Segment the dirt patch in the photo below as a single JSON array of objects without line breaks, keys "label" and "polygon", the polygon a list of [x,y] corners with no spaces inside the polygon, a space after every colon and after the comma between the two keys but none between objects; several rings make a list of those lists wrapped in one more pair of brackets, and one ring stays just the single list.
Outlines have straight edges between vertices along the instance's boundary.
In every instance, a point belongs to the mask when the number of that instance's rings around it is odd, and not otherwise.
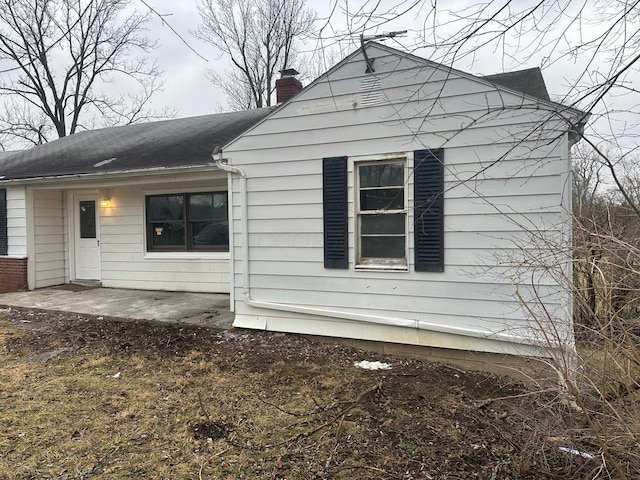
[{"label": "dirt patch", "polygon": [[[601,466],[592,445],[577,444],[566,437],[567,426],[579,421],[551,397],[505,378],[466,371],[418,360],[372,354],[342,346],[313,342],[301,336],[240,330],[220,331],[199,327],[119,320],[83,315],[10,309],[0,312],[0,400],[0,479],[144,478],[359,479],[494,479],[587,478]],[[390,370],[364,370],[354,365],[363,359],[391,364]],[[593,458],[574,453],[594,452]]]}]

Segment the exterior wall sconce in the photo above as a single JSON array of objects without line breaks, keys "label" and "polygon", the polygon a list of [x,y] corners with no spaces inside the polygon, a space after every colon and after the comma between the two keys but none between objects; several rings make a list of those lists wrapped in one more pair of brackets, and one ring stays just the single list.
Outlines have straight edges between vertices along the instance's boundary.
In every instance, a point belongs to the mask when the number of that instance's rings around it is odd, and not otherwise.
[{"label": "exterior wall sconce", "polygon": [[109,194],[107,192],[100,200],[100,206],[103,207],[109,207],[111,202],[111,198]]}]

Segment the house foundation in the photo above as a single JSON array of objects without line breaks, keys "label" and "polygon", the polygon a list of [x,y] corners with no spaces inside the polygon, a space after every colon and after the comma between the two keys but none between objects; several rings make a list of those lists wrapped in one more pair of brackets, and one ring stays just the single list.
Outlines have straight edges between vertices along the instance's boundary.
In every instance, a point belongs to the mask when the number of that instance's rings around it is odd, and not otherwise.
[{"label": "house foundation", "polygon": [[333,343],[352,347],[375,354],[414,358],[447,365],[465,370],[483,372],[495,375],[505,376],[527,384],[551,386],[557,386],[558,376],[549,359],[463,350],[459,350],[413,345],[345,338],[308,335],[311,339],[324,343]]}]

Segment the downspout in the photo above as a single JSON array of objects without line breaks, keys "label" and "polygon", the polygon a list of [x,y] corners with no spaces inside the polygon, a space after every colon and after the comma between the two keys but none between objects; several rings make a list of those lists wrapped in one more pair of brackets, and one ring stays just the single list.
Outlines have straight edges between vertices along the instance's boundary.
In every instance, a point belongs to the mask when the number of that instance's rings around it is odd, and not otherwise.
[{"label": "downspout", "polygon": [[[522,344],[540,348],[530,343],[530,339],[505,333],[488,331],[484,332],[474,329],[440,324],[420,322],[417,318],[415,320],[373,315],[369,315],[330,309],[271,302],[256,300],[251,297],[251,291],[249,275],[248,216],[247,185],[247,175],[241,168],[224,163],[222,152],[217,146],[212,154],[216,167],[224,171],[237,175],[240,181],[242,241],[243,287],[242,285],[244,303],[252,307],[272,310],[334,318],[361,322],[427,330],[443,333],[466,336],[488,340],[498,340]],[[214,158],[218,154],[218,159]]]},{"label": "downspout", "polygon": [[[216,167],[228,173],[234,174],[239,177],[240,185],[241,207],[241,223],[243,270],[243,296],[246,301],[250,297],[248,265],[249,266],[248,256],[249,252],[248,241],[248,220],[247,193],[246,187],[247,179],[245,172],[241,169],[223,162],[223,157],[222,152],[217,146],[212,154]],[[215,159],[216,152],[219,158]]]}]

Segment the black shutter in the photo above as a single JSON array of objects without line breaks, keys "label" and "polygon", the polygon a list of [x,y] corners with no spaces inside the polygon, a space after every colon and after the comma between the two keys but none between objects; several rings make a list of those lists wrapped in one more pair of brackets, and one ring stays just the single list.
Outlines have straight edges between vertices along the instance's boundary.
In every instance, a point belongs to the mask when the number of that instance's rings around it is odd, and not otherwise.
[{"label": "black shutter", "polygon": [[420,150],[414,152],[414,238],[415,270],[426,272],[444,272],[444,152],[441,148],[434,150]]},{"label": "black shutter", "polygon": [[347,157],[323,158],[323,207],[324,229],[324,268],[348,269],[348,231],[347,188]]},{"label": "black shutter", "polygon": [[0,255],[8,255],[8,246],[7,223],[7,217],[6,194],[6,189],[2,188],[0,191]]}]

